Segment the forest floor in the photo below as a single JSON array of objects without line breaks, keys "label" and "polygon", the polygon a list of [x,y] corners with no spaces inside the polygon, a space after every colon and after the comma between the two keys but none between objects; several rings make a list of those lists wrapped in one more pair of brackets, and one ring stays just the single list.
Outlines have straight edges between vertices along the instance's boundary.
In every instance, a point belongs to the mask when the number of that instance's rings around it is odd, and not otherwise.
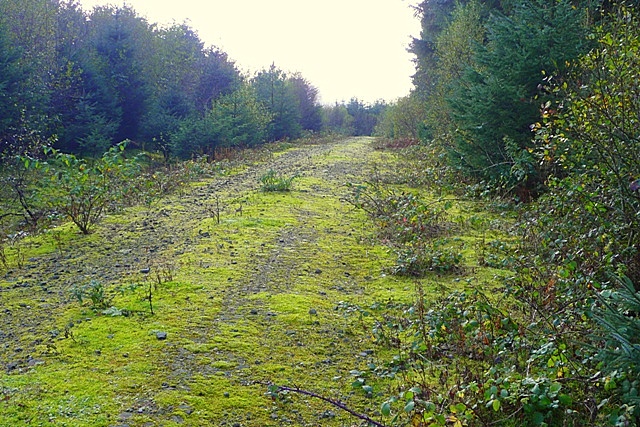
[{"label": "forest floor", "polygon": [[[371,138],[354,138],[322,144],[309,144],[274,153],[268,162],[257,162],[202,181],[150,206],[133,208],[105,217],[92,235],[82,236],[68,223],[37,237],[27,237],[14,248],[16,261],[0,278],[0,425],[25,426],[276,426],[355,425],[357,420],[318,399],[291,396],[290,403],[275,401],[267,394],[268,384],[296,386],[339,400],[374,417],[379,405],[351,387],[351,371],[361,368],[377,357],[367,324],[338,307],[392,299],[411,301],[413,281],[384,274],[391,257],[384,247],[371,243],[372,226],[362,213],[345,201],[351,191],[344,184],[368,179],[374,166],[393,169],[398,161],[392,153],[373,150]],[[291,192],[260,192],[260,179],[270,168],[286,176],[296,176]]]}]

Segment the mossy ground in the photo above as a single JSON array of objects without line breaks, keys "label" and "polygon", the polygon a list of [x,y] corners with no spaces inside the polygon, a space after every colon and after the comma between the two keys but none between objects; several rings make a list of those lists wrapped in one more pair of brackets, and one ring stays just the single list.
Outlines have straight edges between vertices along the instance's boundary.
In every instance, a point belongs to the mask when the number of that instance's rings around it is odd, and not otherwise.
[{"label": "mossy ground", "polygon": [[[24,239],[0,282],[0,339],[0,361],[6,369],[0,378],[0,424],[16,426],[283,426],[352,426],[356,421],[320,400],[291,396],[291,403],[275,402],[267,394],[267,383],[296,386],[339,400],[375,418],[381,401],[352,388],[352,372],[389,355],[371,341],[370,321],[336,308],[343,302],[365,307],[377,301],[412,302],[416,280],[385,274],[395,260],[385,247],[372,243],[373,227],[363,213],[343,200],[350,194],[345,182],[366,180],[375,164],[389,171],[401,160],[391,153],[373,150],[369,138],[357,138],[318,145],[292,146],[271,157],[270,162],[255,164],[190,187],[148,208],[134,208],[106,218],[91,236],[81,236],[68,224],[40,236]],[[426,290],[436,295],[442,287],[489,285],[499,270],[467,268],[463,278],[433,276],[421,280]],[[95,309],[86,298],[82,304],[73,298],[73,290],[92,279],[104,285],[111,315]],[[493,226],[469,232],[459,242],[468,265],[476,264],[478,241],[503,235]],[[292,192],[261,193],[259,177],[272,168],[287,176],[296,176]],[[476,214],[470,206],[457,208],[460,221]],[[158,340],[158,332],[166,333],[167,339]]]}]

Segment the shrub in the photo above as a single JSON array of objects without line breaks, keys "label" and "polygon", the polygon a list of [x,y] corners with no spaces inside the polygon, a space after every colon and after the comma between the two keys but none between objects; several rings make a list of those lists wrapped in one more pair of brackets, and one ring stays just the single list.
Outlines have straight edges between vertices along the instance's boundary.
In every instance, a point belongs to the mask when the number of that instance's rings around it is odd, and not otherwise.
[{"label": "shrub", "polygon": [[88,234],[106,209],[124,198],[128,195],[133,178],[139,169],[136,159],[126,159],[123,154],[127,142],[114,147],[105,153],[101,158],[94,161],[80,159],[73,155],[62,153],[54,149],[47,149],[46,153],[50,156],[48,162],[35,162],[25,159],[26,164],[44,172],[45,178],[40,189],[42,199],[55,211],[62,214],[73,222],[83,234]]},{"label": "shrub", "polygon": [[397,259],[396,264],[390,271],[394,274],[408,276],[422,276],[429,272],[444,273],[454,272],[460,270],[463,257],[462,253],[449,246],[447,240],[443,239],[439,239],[425,244],[411,245],[405,245],[396,250]]}]

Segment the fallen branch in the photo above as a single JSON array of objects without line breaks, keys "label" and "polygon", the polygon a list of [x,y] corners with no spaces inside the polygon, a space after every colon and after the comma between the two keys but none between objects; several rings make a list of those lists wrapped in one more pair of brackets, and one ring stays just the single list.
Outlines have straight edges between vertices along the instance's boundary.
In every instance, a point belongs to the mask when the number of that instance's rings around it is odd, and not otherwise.
[{"label": "fallen branch", "polygon": [[337,400],[334,400],[312,392],[298,388],[294,388],[283,386],[270,386],[277,388],[278,392],[284,391],[293,392],[304,395],[316,398],[326,402],[347,412],[353,416],[362,420],[376,427],[389,427],[385,425],[378,422],[363,414],[356,412],[348,407],[343,403]]}]

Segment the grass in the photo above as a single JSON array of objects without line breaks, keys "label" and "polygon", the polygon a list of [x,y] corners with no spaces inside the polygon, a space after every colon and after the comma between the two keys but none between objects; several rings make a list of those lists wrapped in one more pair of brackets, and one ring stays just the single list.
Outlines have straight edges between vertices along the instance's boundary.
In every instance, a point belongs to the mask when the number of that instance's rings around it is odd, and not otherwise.
[{"label": "grass", "polygon": [[[319,401],[290,396],[289,403],[271,400],[266,394],[266,384],[296,385],[339,399],[363,412],[374,414],[389,389],[382,383],[375,385],[381,394],[371,397],[351,388],[352,372],[393,354],[373,343],[370,328],[374,320],[338,309],[340,302],[366,307],[379,301],[413,302],[416,279],[388,275],[395,256],[371,238],[376,232],[363,213],[342,201],[349,191],[344,185],[347,180],[362,180],[372,163],[394,165],[394,155],[370,149],[370,139],[362,138],[316,147],[296,164],[285,164],[287,171],[301,171],[295,187],[286,192],[264,192],[247,182],[247,187],[215,190],[223,202],[220,223],[203,212],[217,178],[207,180],[180,195],[164,199],[150,211],[134,207],[103,222],[92,236],[81,237],[66,225],[59,229],[69,266],[46,282],[61,283],[53,295],[13,286],[22,279],[37,282],[50,275],[49,264],[21,270],[1,283],[3,305],[18,314],[22,304],[34,307],[28,315],[52,319],[26,330],[16,345],[29,348],[38,364],[23,364],[0,377],[0,419],[11,425],[73,426],[150,425],[180,426],[221,425],[264,426],[297,425],[343,426],[355,422],[347,415]],[[112,304],[132,315],[109,317],[71,300],[68,289],[80,274],[78,265],[94,267],[113,297]],[[461,277],[431,275],[419,280],[431,295],[438,295],[443,287],[456,288],[489,284],[499,271],[477,268]],[[23,240],[25,258],[54,256],[57,250],[46,235]],[[464,265],[473,265],[478,232],[463,236]],[[173,278],[155,285],[153,271],[164,263],[174,265]],[[282,147],[273,165],[307,149]],[[0,353],[4,363],[25,358],[12,347]],[[150,313],[146,290],[152,281],[154,316]],[[230,177],[239,181],[246,169],[236,168]],[[167,340],[157,340],[158,331],[167,332]],[[54,328],[60,332],[54,339],[46,335]],[[238,200],[244,200],[240,213],[236,209]],[[151,265],[149,274],[140,271]]]}]

